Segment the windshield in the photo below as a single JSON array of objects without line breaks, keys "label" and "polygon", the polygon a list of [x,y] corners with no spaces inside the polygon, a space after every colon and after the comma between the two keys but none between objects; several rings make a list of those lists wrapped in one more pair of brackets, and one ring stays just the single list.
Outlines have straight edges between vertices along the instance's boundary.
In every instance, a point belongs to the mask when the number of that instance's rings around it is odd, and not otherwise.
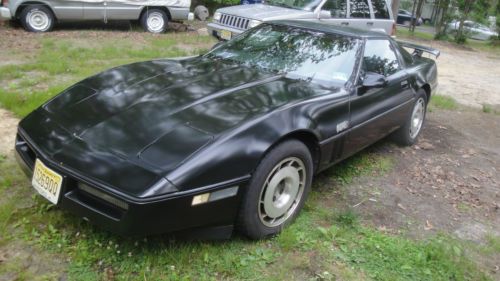
[{"label": "windshield", "polygon": [[356,53],[359,46],[359,40],[351,37],[329,34],[292,27],[268,24],[263,24],[251,30],[213,50],[205,56],[215,58],[225,59],[250,66],[288,74],[286,75],[291,78],[314,80],[323,82],[344,83],[350,79],[354,69]]},{"label": "windshield", "polygon": [[321,0],[265,0],[264,3],[269,5],[276,6],[284,7],[303,10],[310,11],[314,10],[321,2]]}]

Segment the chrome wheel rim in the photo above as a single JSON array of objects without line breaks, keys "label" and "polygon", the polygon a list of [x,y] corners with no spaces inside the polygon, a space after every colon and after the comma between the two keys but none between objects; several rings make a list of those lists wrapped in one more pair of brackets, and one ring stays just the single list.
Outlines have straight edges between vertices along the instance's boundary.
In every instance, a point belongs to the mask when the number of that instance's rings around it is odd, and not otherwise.
[{"label": "chrome wheel rim", "polygon": [[420,131],[424,120],[425,112],[425,102],[423,98],[419,98],[414,106],[411,118],[410,135],[412,139],[416,138]]},{"label": "chrome wheel rim", "polygon": [[158,12],[153,12],[149,14],[148,13],[147,22],[147,26],[149,30],[149,31],[157,33],[162,32],[165,24],[165,22],[162,14]]},{"label": "chrome wheel rim", "polygon": [[296,157],[289,157],[278,163],[271,171],[265,181],[259,197],[258,207],[260,220],[265,226],[274,227],[281,225],[289,218],[293,215],[299,204],[303,195],[306,179],[306,170],[303,161]]},{"label": "chrome wheel rim", "polygon": [[27,19],[29,24],[34,30],[39,31],[43,31],[47,30],[50,25],[51,21],[50,17],[44,12],[40,10],[32,10],[28,15],[28,19]]}]

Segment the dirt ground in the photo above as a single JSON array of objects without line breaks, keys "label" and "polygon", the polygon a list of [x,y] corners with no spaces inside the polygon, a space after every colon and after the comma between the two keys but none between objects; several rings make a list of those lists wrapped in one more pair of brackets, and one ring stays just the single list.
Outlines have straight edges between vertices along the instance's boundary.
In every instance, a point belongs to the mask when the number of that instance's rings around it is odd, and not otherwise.
[{"label": "dirt ground", "polygon": [[[418,144],[408,148],[400,148],[385,140],[373,147],[377,152],[394,157],[394,169],[381,177],[364,176],[345,189],[349,196],[346,202],[338,202],[336,198],[332,204],[348,204],[362,214],[364,220],[380,229],[398,233],[403,232],[418,239],[437,233],[448,233],[460,239],[484,245],[489,236],[500,236],[500,116],[467,110],[463,111],[450,111],[440,110],[428,113],[426,124]],[[496,278],[500,281],[500,253],[493,259],[478,262]]]},{"label": "dirt ground", "polygon": [[[488,235],[500,236],[500,116],[471,109],[453,111],[437,110],[429,112],[424,130],[419,143],[413,147],[405,148],[398,147],[387,141],[382,141],[373,148],[377,151],[394,159],[394,169],[380,177],[367,176],[359,178],[347,188],[347,198],[329,198],[328,204],[337,205],[347,204],[361,214],[363,219],[381,229],[391,232],[405,232],[411,236],[419,238],[441,232],[452,234],[458,238],[476,243],[485,243]],[[438,94],[451,96],[462,104],[480,108],[483,104],[500,105],[500,88],[494,86],[500,76],[500,57],[495,54],[456,48],[444,43],[431,43],[443,52],[438,60],[439,84]],[[5,109],[0,109],[0,154],[9,157],[13,156],[13,146],[18,119]],[[478,257],[481,265],[500,281],[500,253],[496,259],[484,260]],[[73,33],[55,31],[52,36],[73,36]],[[327,182],[331,179],[321,174],[316,180]],[[111,32],[95,31],[102,36],[111,36]],[[3,32],[0,26],[0,39]]]},{"label": "dirt ground", "polygon": [[466,47],[458,48],[450,43],[434,41],[419,42],[415,42],[433,47],[441,51],[441,55],[437,60],[439,79],[439,86],[438,93],[444,95],[452,97],[462,104],[480,109],[483,105],[489,105],[498,108],[500,105],[500,88],[495,86],[500,76],[500,54],[491,52],[480,52]]}]

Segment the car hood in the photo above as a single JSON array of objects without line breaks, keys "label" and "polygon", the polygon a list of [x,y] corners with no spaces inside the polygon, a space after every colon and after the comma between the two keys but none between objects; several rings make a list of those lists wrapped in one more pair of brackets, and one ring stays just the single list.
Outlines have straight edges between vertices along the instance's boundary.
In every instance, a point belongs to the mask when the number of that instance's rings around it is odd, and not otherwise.
[{"label": "car hood", "polygon": [[275,6],[263,4],[253,4],[251,5],[244,5],[232,6],[219,9],[217,11],[222,13],[227,14],[264,21],[286,19],[314,18],[313,12],[309,11],[295,9]]},{"label": "car hood", "polygon": [[[153,183],[173,170],[187,158],[212,142],[223,133],[247,121],[272,111],[281,106],[305,99],[311,96],[325,94],[332,91],[305,81],[293,79],[274,73],[221,60],[212,60],[200,57],[181,61],[159,60],[132,64],[115,68],[89,78],[76,84],[51,100],[26,118],[21,125],[43,152],[58,163],[64,164],[101,181],[114,182],[114,186],[134,194],[143,192],[140,187]],[[139,182],[132,184],[126,180],[115,182],[126,174],[139,174],[135,177]]]}]

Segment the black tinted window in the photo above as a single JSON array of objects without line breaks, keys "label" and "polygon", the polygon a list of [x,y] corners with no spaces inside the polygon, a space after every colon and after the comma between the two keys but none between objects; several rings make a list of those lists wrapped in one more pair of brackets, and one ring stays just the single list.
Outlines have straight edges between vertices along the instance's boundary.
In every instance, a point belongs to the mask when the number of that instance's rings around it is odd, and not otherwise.
[{"label": "black tinted window", "polygon": [[388,19],[390,18],[388,9],[387,4],[388,3],[384,0],[372,0],[372,5],[374,16],[377,19]]},{"label": "black tinted window", "polygon": [[331,16],[334,18],[345,18],[347,14],[347,7],[346,0],[328,0],[321,9],[330,12]]},{"label": "black tinted window", "polygon": [[214,49],[204,56],[211,58],[216,58],[250,67],[284,73],[291,78],[309,79],[313,81],[345,84],[349,80],[354,70],[355,60],[360,41],[359,39],[314,31],[310,31],[292,27],[267,24],[263,23],[257,27],[229,41]]},{"label": "black tinted window", "polygon": [[400,46],[399,47],[399,51],[406,65],[410,65],[413,64],[413,56],[404,48]]},{"label": "black tinted window", "polygon": [[367,40],[365,47],[365,51],[363,59],[363,70],[366,72],[372,72],[388,76],[395,73],[399,68],[399,63],[396,56],[391,44],[388,40]]},{"label": "black tinted window", "polygon": [[350,2],[350,17],[353,18],[370,18],[370,11],[368,3],[368,0],[349,0]]}]

